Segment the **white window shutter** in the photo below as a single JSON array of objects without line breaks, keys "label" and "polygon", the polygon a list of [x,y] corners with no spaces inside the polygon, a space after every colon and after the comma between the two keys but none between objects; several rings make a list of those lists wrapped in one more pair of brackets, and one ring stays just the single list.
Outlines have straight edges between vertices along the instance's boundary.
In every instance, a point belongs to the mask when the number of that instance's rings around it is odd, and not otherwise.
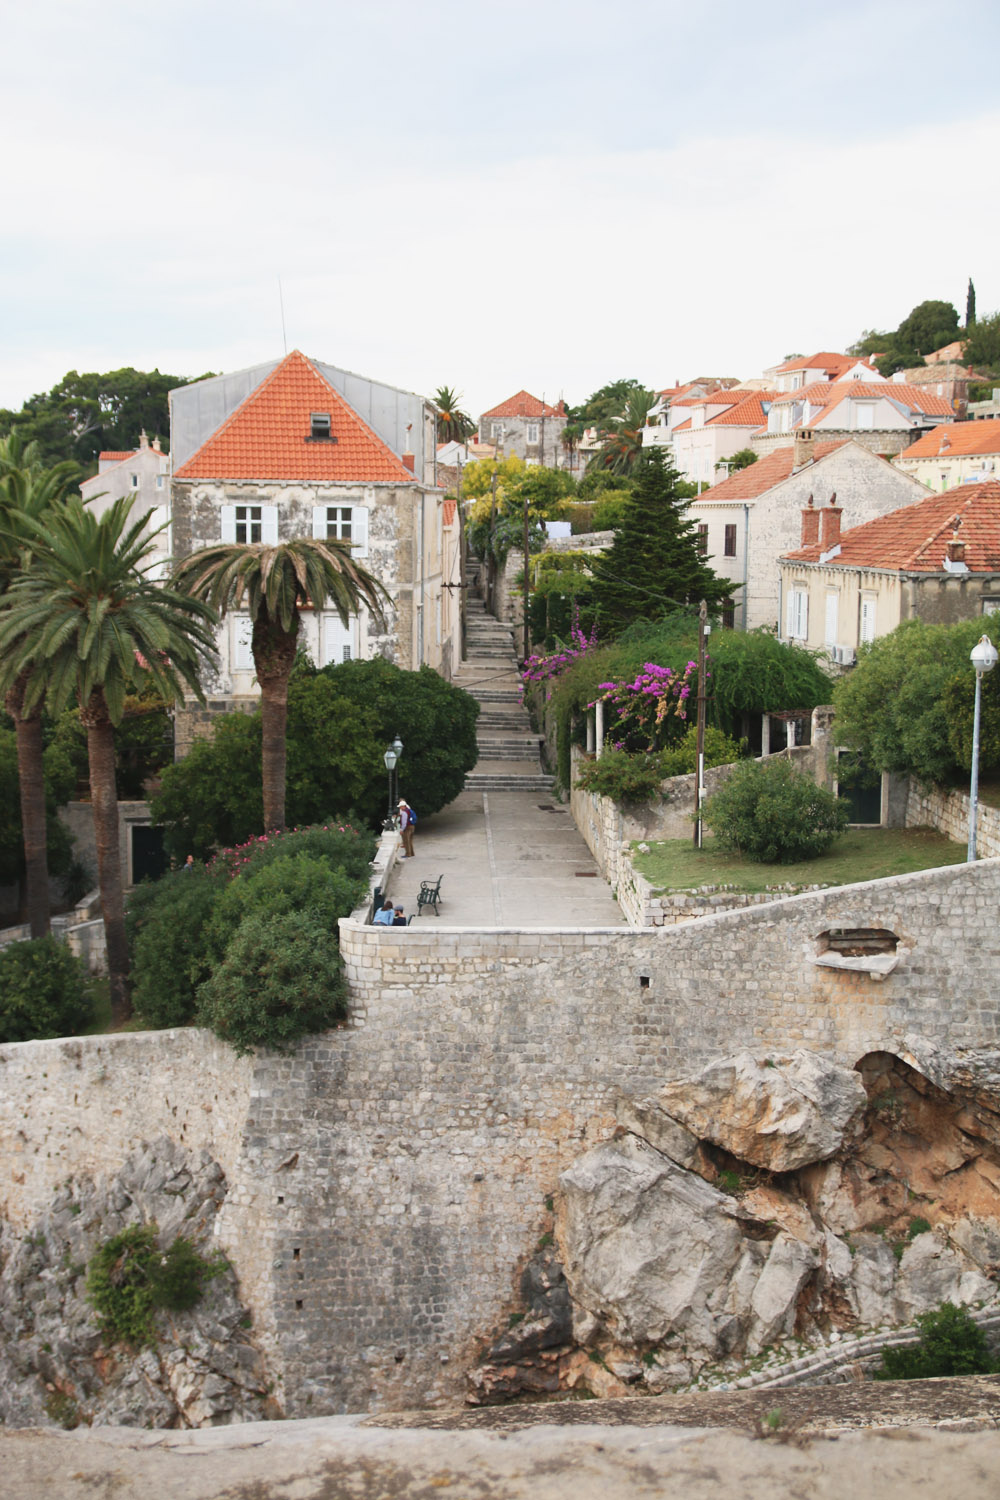
[{"label": "white window shutter", "polygon": [[803,591],[800,595],[801,604],[800,607],[800,637],[803,641],[807,640],[809,631],[808,624],[809,596],[807,592]]},{"label": "white window shutter", "polygon": [[796,611],[796,605],[797,595],[795,591],[790,589],[788,595],[786,613],[786,636],[791,639],[795,637]]},{"label": "white window shutter", "polygon": [[235,529],[235,513],[236,507],[232,505],[222,505],[221,510],[221,535],[223,543],[235,543],[236,538]]},{"label": "white window shutter", "polygon": [[237,671],[245,671],[254,669],[252,650],[252,640],[253,626],[249,615],[235,615],[233,619],[234,653],[233,669]]},{"label": "white window shutter", "polygon": [[368,557],[368,510],[364,507],[352,507],[352,555],[356,557]]},{"label": "white window shutter", "polygon": [[276,545],[278,541],[278,507],[265,505],[261,507],[262,512],[261,531],[262,542],[266,545]]},{"label": "white window shutter", "polygon": [[312,507],[312,535],[313,539],[325,540],[327,535],[327,507],[325,505]]}]

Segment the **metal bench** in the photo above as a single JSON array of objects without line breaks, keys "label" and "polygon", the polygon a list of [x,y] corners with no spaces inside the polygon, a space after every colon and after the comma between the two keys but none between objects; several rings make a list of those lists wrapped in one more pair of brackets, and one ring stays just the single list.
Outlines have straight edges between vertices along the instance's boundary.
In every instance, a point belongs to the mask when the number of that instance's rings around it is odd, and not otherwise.
[{"label": "metal bench", "polygon": [[417,900],[417,914],[420,915],[424,906],[432,906],[435,911],[435,915],[439,915],[438,908],[440,900],[440,889],[443,876],[438,876],[436,883],[424,880],[421,884]]}]

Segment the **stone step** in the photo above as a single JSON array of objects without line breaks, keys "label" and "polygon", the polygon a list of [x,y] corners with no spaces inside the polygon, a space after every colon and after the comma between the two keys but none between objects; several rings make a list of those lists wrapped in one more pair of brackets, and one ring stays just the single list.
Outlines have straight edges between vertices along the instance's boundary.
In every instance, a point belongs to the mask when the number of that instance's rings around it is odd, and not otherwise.
[{"label": "stone step", "polygon": [[506,776],[501,774],[472,772],[467,774],[464,789],[472,791],[550,791],[554,783],[554,776],[540,773],[536,775]]},{"label": "stone step", "polygon": [[[470,687],[465,689],[482,704],[505,704],[513,708],[521,708],[521,698],[519,689],[514,686],[503,688]],[[460,687],[464,686],[460,678],[455,678],[455,685]]]},{"label": "stone step", "polygon": [[499,736],[533,733],[527,712],[505,714],[483,711],[477,721],[477,732],[481,735],[495,734]]},{"label": "stone step", "polygon": [[530,759],[535,759],[531,751],[537,747],[522,744],[509,747],[498,747],[495,742],[485,742],[479,741],[478,746],[481,758],[493,761],[515,761],[520,762]]}]

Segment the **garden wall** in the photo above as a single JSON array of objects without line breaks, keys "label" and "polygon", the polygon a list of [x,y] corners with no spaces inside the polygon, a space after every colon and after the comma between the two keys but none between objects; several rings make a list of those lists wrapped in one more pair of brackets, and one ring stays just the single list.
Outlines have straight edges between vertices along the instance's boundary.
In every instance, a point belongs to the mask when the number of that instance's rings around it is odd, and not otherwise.
[{"label": "garden wall", "polygon": [[[0,1209],[22,1235],[67,1176],[115,1171],[135,1145],[165,1134],[222,1162],[230,1190],[217,1224],[289,1416],[412,1406],[463,1396],[465,1374],[489,1336],[506,1326],[520,1274],[548,1225],[545,1202],[566,1167],[614,1129],[618,1093],[644,1094],[710,1058],[747,1046],[769,1055],[805,1045],[849,1066],[874,1049],[919,1059],[922,1039],[959,1049],[1000,1046],[1000,996],[994,979],[1000,957],[1000,859],[796,897],[659,930],[468,930],[436,924],[393,931],[346,918],[339,926],[352,1000],[351,1025],[307,1040],[291,1053],[241,1061],[208,1033],[194,1030],[0,1046]],[[882,980],[815,964],[822,934],[832,927],[885,927],[899,939],[899,965]]]},{"label": "garden wall", "polygon": [[[969,794],[957,789],[923,789],[911,778],[906,802],[905,827],[932,827],[961,844],[968,842]],[[978,806],[977,827],[977,852],[980,858],[1000,857],[1000,811],[980,802]]]}]

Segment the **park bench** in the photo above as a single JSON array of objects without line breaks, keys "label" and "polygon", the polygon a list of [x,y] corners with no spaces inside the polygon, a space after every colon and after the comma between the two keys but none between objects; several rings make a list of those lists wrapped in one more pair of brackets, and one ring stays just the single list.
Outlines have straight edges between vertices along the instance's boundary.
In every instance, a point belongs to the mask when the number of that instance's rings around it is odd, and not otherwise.
[{"label": "park bench", "polygon": [[424,880],[421,884],[417,900],[417,915],[421,913],[424,906],[433,906],[435,915],[439,915],[438,908],[440,900],[440,889],[443,876],[438,876],[436,883]]}]

